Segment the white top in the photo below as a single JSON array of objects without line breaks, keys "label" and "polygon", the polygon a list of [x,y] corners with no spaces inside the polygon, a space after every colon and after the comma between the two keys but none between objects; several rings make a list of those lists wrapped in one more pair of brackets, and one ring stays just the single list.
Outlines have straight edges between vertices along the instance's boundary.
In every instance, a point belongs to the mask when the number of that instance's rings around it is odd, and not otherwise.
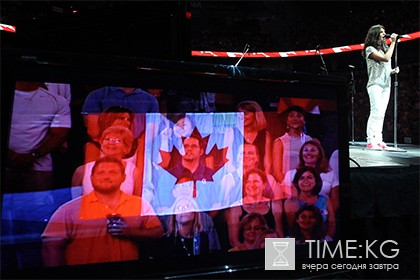
[{"label": "white top", "polygon": [[310,136],[303,133],[302,132],[301,137],[297,138],[295,137],[291,137],[287,132],[282,136],[277,138],[275,141],[282,141],[283,144],[282,173],[285,174],[290,170],[296,168],[299,163],[299,153],[300,149],[305,142],[312,139]]},{"label": "white top", "polygon": [[[67,101],[61,96],[55,95],[42,88],[38,88],[37,90],[28,92],[25,91],[15,90],[12,116],[9,140],[9,148],[15,152],[25,154],[30,152],[38,147],[45,137],[50,127],[53,128],[71,128],[71,122],[70,108]],[[48,154],[35,162],[33,170],[42,171],[52,171],[52,163],[51,156]]]},{"label": "white top", "polygon": [[[391,86],[391,77],[392,67],[391,60],[387,61],[382,61],[371,58],[369,58],[369,55],[377,50],[372,46],[368,46],[365,50],[368,79],[367,88],[373,85],[378,85],[384,88]],[[384,52],[381,50],[378,51],[384,56]]]},{"label": "white top", "polygon": [[[339,184],[338,178],[335,176],[333,171],[330,171],[326,173],[320,173],[320,177],[321,177],[323,184],[322,183],[322,188],[319,194],[323,195],[328,196],[333,188],[337,187]],[[288,194],[292,195],[292,190],[291,190],[293,183],[292,183],[294,178],[297,171],[297,169],[292,169],[287,172],[285,176],[281,185],[287,190]]]},{"label": "white top", "polygon": [[56,83],[46,83],[44,84],[48,87],[48,91],[53,94],[59,95],[63,97],[67,100],[68,103],[70,103],[71,99],[71,88],[70,84]]},{"label": "white top", "polygon": [[[136,167],[135,165],[128,161],[123,160],[127,163],[126,164],[125,171],[126,177],[125,181],[122,183],[120,188],[124,193],[132,195],[134,190],[134,171]],[[83,181],[82,182],[83,191],[82,191],[84,195],[89,193],[93,191],[93,188],[91,180],[92,169],[96,161],[92,161],[85,164]]]},{"label": "white top", "polygon": [[332,171],[333,171],[336,178],[339,178],[339,154],[338,150],[335,150],[330,157],[329,161],[329,165]]}]

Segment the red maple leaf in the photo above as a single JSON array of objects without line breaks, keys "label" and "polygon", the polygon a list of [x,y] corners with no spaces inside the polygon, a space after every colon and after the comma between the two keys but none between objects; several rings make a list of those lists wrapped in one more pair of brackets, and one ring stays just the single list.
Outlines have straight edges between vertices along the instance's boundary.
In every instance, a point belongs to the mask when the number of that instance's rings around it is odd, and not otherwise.
[{"label": "red maple leaf", "polygon": [[[222,148],[221,149],[217,148],[217,145],[214,145],[208,154],[203,154],[200,160],[202,164],[203,164],[212,170],[212,176],[220,169],[229,161],[226,157],[228,147]],[[159,151],[163,159],[164,158],[170,158],[169,164],[162,162],[158,164],[164,168],[164,169],[176,177],[175,173],[170,171],[177,165],[181,163],[182,156],[178,149],[174,146],[171,152],[162,151],[162,150]],[[207,147],[208,141],[210,135],[203,138],[196,126],[193,131],[189,137],[197,138],[202,144],[201,148],[205,151]],[[183,142],[188,137],[182,137]]]}]

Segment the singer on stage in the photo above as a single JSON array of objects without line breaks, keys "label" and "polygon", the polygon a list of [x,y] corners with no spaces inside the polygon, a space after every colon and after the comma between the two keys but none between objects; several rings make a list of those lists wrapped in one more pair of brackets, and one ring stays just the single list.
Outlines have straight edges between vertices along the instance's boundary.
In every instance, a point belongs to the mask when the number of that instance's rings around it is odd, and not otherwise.
[{"label": "singer on stage", "polygon": [[366,60],[368,77],[367,90],[370,102],[370,113],[367,125],[367,149],[372,149],[381,150],[389,148],[383,141],[382,134],[385,114],[390,97],[391,81],[391,75],[400,72],[398,67],[392,69],[391,62],[391,58],[393,54],[398,35],[394,33],[389,36],[391,43],[388,47],[386,43],[386,37],[388,37],[383,26],[381,25],[373,25],[369,30],[366,37],[364,47],[362,54]]}]

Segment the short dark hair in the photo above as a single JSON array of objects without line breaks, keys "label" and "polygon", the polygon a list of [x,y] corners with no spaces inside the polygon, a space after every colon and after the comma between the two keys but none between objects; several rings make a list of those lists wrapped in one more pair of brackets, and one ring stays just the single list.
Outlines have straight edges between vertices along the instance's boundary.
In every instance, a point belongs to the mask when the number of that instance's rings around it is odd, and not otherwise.
[{"label": "short dark hair", "polygon": [[297,112],[303,115],[305,119],[307,112],[300,106],[294,105],[296,106],[293,106],[289,107],[286,111],[286,116],[287,116],[292,112]]},{"label": "short dark hair", "polygon": [[252,174],[258,174],[262,180],[265,185],[268,181],[268,179],[266,173],[260,169],[256,168],[255,168],[248,170],[244,175],[244,182],[246,182],[251,173]]},{"label": "short dark hair", "polygon": [[[323,230],[322,222],[323,220],[321,211],[317,206],[308,204],[304,204],[306,205],[301,206],[295,214],[295,220],[297,220],[301,214],[305,211],[307,211],[311,212],[316,220],[316,222],[313,229],[312,230],[311,234],[311,238],[315,240],[321,240],[325,235],[324,228]],[[305,239],[300,230],[299,224],[295,223],[294,224],[293,228],[292,226],[291,235],[293,237],[299,241],[304,241]]]},{"label": "short dark hair", "polygon": [[198,142],[199,148],[204,150],[205,148],[205,144],[202,139],[202,138],[197,135],[193,133],[194,134],[192,134],[188,137],[182,137],[182,142],[184,145],[184,141],[187,139],[193,138],[197,140]]},{"label": "short dark hair", "polygon": [[98,166],[103,163],[115,163],[120,166],[119,167],[123,175],[125,172],[125,168],[122,162],[122,161],[115,157],[111,156],[107,156],[100,158],[97,160],[95,162],[94,166],[93,166],[91,174],[94,174]]},{"label": "short dark hair", "polygon": [[120,115],[124,113],[128,113],[130,117],[130,122],[133,123],[134,121],[135,115],[133,111],[125,107],[121,106],[111,106],[101,113],[100,112],[98,121],[99,131],[99,136],[101,136],[104,130],[111,126]]},{"label": "short dark hair", "polygon": [[304,166],[304,167],[297,169],[297,171],[293,179],[293,183],[299,194],[301,191],[298,183],[300,178],[304,173],[308,171],[312,173],[315,179],[315,185],[313,190],[312,191],[312,195],[316,195],[315,196],[319,194],[322,188],[323,181],[322,180],[319,173],[315,168],[307,166]]},{"label": "short dark hair", "polygon": [[317,221],[317,223],[321,223],[323,219],[322,216],[321,211],[317,206],[310,204],[306,204],[302,206],[301,206],[295,214],[295,219],[298,219],[301,214],[305,211],[308,211],[313,213]]}]

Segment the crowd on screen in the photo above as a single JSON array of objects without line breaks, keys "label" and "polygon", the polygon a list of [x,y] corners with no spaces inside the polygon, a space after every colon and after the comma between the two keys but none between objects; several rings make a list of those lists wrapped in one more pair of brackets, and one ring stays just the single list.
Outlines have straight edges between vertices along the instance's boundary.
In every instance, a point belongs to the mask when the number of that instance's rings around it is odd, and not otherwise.
[{"label": "crowd on screen", "polygon": [[[86,97],[81,114],[89,137],[81,152],[86,161],[74,170],[71,182],[72,199],[55,210],[42,234],[44,264],[50,266],[128,260],[143,258],[142,245],[148,239],[155,249],[147,251],[150,257],[187,256],[258,249],[264,247],[264,237],[292,237],[303,244],[306,239],[333,240],[336,236],[336,216],[340,208],[337,151],[329,158],[320,139],[307,134],[307,109],[288,100],[289,106],[283,112],[283,130],[279,136],[269,131],[273,128],[257,101],[245,100],[237,104],[235,112],[212,116],[212,122],[202,114],[160,114],[157,97],[141,89],[117,87],[105,87],[94,90]],[[51,184],[52,164],[49,169],[39,169],[37,164],[51,158],[49,153],[65,145],[67,133],[71,130],[69,100],[59,94],[58,89],[47,84],[27,82],[16,89],[20,93],[14,98],[20,98],[27,103],[41,104],[42,112],[25,111],[15,102],[13,113],[6,187],[7,192],[26,192],[53,189]],[[43,131],[24,133],[42,121]],[[157,147],[158,154],[150,153],[151,143]],[[212,185],[218,192],[205,192]],[[206,95],[201,95],[200,102],[205,104]],[[21,143],[32,143],[25,150]],[[214,147],[209,152],[208,143],[214,143]]]},{"label": "crowd on screen", "polygon": [[[41,235],[44,242],[42,253],[44,265],[49,266],[128,260],[151,257],[160,258],[243,251],[264,248],[264,238],[292,237],[301,245],[307,240],[335,240],[336,236],[339,210],[338,151],[322,140],[322,134],[314,122],[314,108],[288,103],[287,110],[278,113],[284,117],[277,136],[257,102],[248,99],[235,105],[237,112],[243,113],[243,134],[228,126],[220,127],[219,142],[225,147],[236,146],[235,152],[228,149],[218,153],[209,153],[201,136],[196,137],[195,127],[207,127],[191,114],[159,114],[159,101],[144,89],[109,87],[96,89],[86,100],[81,112],[73,112],[70,107],[71,95],[70,86],[66,84],[19,82],[16,88],[3,193],[33,193],[34,204],[40,207],[53,204],[48,197],[36,197],[39,192],[70,187],[72,199],[53,210]],[[364,19],[373,13],[375,22],[387,22],[387,12],[381,7],[352,12],[349,6],[350,13],[333,15],[325,19],[321,28],[311,31],[311,36],[300,35],[292,21],[277,38],[258,29],[257,36],[248,30],[257,26],[254,20],[243,26],[246,32],[230,33],[227,28],[217,28],[219,33],[201,29],[202,36],[193,38],[193,49],[210,50],[242,51],[244,43],[251,43],[253,50],[269,51],[311,49],[320,43],[324,48],[363,42],[366,28]],[[419,109],[417,63],[401,65],[398,111],[398,143],[405,135],[418,142],[418,115],[409,113]],[[65,153],[68,148],[69,133],[83,134],[72,127],[70,113],[82,114],[88,140],[80,151],[84,158],[75,169],[64,165],[72,175],[67,185],[54,186],[56,166],[64,163],[55,161],[53,153]],[[216,207],[203,211],[197,200],[202,198],[200,186],[222,168],[229,170],[215,182],[224,188],[226,201],[220,203],[231,207]],[[366,80],[363,68],[356,77],[357,89],[355,119],[355,139],[364,139],[367,107]],[[183,108],[190,112],[214,112],[214,94],[203,93],[195,100],[186,95],[182,102],[173,105],[169,92],[167,106],[178,113]],[[388,31],[402,34],[417,31],[417,24],[398,18],[386,26]],[[160,152],[148,158],[147,132],[154,135]],[[146,122],[144,113],[158,114],[161,123],[169,124],[163,129]],[[393,135],[393,117],[388,117],[383,136],[390,140]],[[160,193],[172,198],[164,208],[154,203]],[[330,36],[329,28],[338,23],[346,32]],[[17,218],[11,233],[22,234],[22,221]],[[300,26],[309,26],[319,14],[312,12]],[[416,9],[404,10],[398,17],[413,18]],[[155,185],[156,174],[161,175],[163,184]],[[159,189],[166,182],[170,191]],[[212,21],[220,26],[227,27],[222,21]],[[242,135],[242,146],[235,143]],[[2,216],[2,234],[8,230],[3,224]],[[12,211],[2,211],[14,218]],[[390,103],[388,114],[394,114]],[[242,23],[240,18],[231,21]],[[271,18],[264,18],[258,25]]]}]

